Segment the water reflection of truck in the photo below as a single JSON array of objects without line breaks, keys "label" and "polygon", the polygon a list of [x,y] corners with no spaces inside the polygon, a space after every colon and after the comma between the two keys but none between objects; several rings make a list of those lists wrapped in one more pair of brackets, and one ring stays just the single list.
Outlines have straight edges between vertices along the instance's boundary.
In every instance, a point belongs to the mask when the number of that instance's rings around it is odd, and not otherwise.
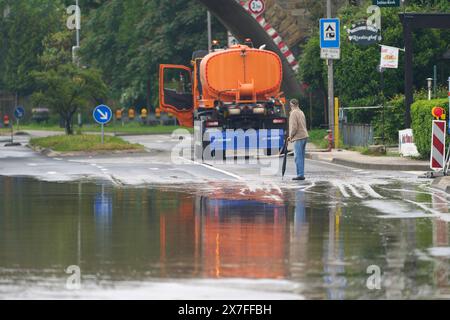
[{"label": "water reflection of truck", "polygon": [[208,277],[226,278],[231,277],[242,277],[267,279],[284,278],[289,274],[289,267],[286,261],[289,257],[289,244],[290,230],[287,209],[284,201],[279,202],[269,201],[265,195],[276,191],[270,191],[246,192],[241,195],[241,189],[212,191],[208,198],[200,195],[194,197],[174,195],[177,199],[177,205],[172,208],[166,208],[164,213],[160,217],[160,259],[162,276],[166,276],[170,271],[168,261],[178,259],[184,263],[190,260],[193,274]]},{"label": "water reflection of truck", "polygon": [[204,135],[207,130],[214,129],[224,132],[228,129],[254,129],[258,134],[262,128],[278,130],[280,136],[275,138],[282,141],[287,120],[284,108],[285,100],[281,91],[282,79],[282,64],[280,59],[274,52],[254,48],[250,45],[234,45],[227,49],[215,50],[210,53],[203,51],[194,52],[192,60],[192,69],[184,66],[166,64],[160,66],[160,108],[175,115],[182,126],[193,127]]},{"label": "water reflection of truck", "polygon": [[206,198],[202,197],[197,199],[196,212],[201,221],[201,247],[203,271],[207,277],[234,277],[259,278],[283,278],[287,276],[288,272],[286,261],[289,244],[289,231],[286,206],[278,204],[261,202],[254,200],[238,200]]}]

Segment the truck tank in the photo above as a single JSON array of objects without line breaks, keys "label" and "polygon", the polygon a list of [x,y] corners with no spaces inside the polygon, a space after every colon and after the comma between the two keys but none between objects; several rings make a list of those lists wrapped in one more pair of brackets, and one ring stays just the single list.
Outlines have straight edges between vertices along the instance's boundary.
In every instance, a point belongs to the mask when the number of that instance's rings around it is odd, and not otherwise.
[{"label": "truck tank", "polygon": [[219,100],[225,102],[254,101],[263,101],[267,100],[267,96],[276,96],[280,93],[282,82],[282,64],[280,58],[273,52],[251,48],[243,45],[237,45],[226,50],[212,53],[203,58],[200,67],[200,78],[203,90],[203,100]]}]

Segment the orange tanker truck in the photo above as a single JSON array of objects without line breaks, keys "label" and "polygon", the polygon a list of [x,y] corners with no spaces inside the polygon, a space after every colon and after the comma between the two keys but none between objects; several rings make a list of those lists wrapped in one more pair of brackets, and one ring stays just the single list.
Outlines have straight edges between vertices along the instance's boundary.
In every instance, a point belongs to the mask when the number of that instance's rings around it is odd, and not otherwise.
[{"label": "orange tanker truck", "polygon": [[[231,138],[226,136],[237,130],[241,135],[249,130],[258,134],[258,143],[246,142],[246,148],[256,148],[261,149],[261,134],[269,141],[263,148],[267,150],[281,149],[283,142],[287,120],[284,105],[285,101],[281,88],[283,75],[282,70],[282,63],[278,55],[270,51],[254,48],[248,42],[248,45],[235,45],[228,48],[215,50],[211,52],[203,51],[194,52],[192,60],[192,68],[183,66],[166,64],[160,66],[160,87],[159,94],[161,110],[172,113],[182,126],[195,127],[196,132],[201,132],[203,137],[208,131],[215,130],[215,149],[229,150],[228,142],[238,139],[238,137]],[[223,132],[223,139],[218,144],[217,132]],[[203,141],[203,150],[211,141]],[[236,144],[230,148],[236,149]]]}]

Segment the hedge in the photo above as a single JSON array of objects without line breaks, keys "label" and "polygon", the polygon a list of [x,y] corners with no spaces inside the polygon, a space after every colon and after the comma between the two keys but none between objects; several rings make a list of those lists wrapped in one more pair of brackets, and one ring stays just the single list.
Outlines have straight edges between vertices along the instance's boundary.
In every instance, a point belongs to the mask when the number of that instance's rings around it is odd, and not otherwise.
[{"label": "hedge", "polygon": [[[412,127],[414,136],[414,140],[421,157],[426,158],[430,156],[431,149],[431,145],[432,123],[433,117],[431,113],[432,108],[438,106],[444,107],[446,111],[448,108],[448,99],[436,99],[434,100],[419,100],[414,103],[411,107]],[[449,116],[447,111],[447,117]]]}]

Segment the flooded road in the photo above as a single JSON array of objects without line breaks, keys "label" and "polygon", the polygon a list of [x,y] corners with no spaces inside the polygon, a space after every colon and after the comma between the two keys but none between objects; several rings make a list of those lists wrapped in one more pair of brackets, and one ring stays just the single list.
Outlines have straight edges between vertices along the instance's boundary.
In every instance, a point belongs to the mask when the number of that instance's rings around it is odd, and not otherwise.
[{"label": "flooded road", "polygon": [[[277,190],[243,190],[236,182],[214,186],[188,186],[148,188],[120,188],[108,182],[52,183],[17,177],[0,177],[0,298],[159,299],[413,299],[450,298],[449,266],[450,262],[448,195],[422,184],[390,180],[385,184],[371,187],[322,182]],[[73,291],[73,271],[79,268],[81,277],[80,287]],[[381,277],[377,288],[376,270],[380,270]]]}]

